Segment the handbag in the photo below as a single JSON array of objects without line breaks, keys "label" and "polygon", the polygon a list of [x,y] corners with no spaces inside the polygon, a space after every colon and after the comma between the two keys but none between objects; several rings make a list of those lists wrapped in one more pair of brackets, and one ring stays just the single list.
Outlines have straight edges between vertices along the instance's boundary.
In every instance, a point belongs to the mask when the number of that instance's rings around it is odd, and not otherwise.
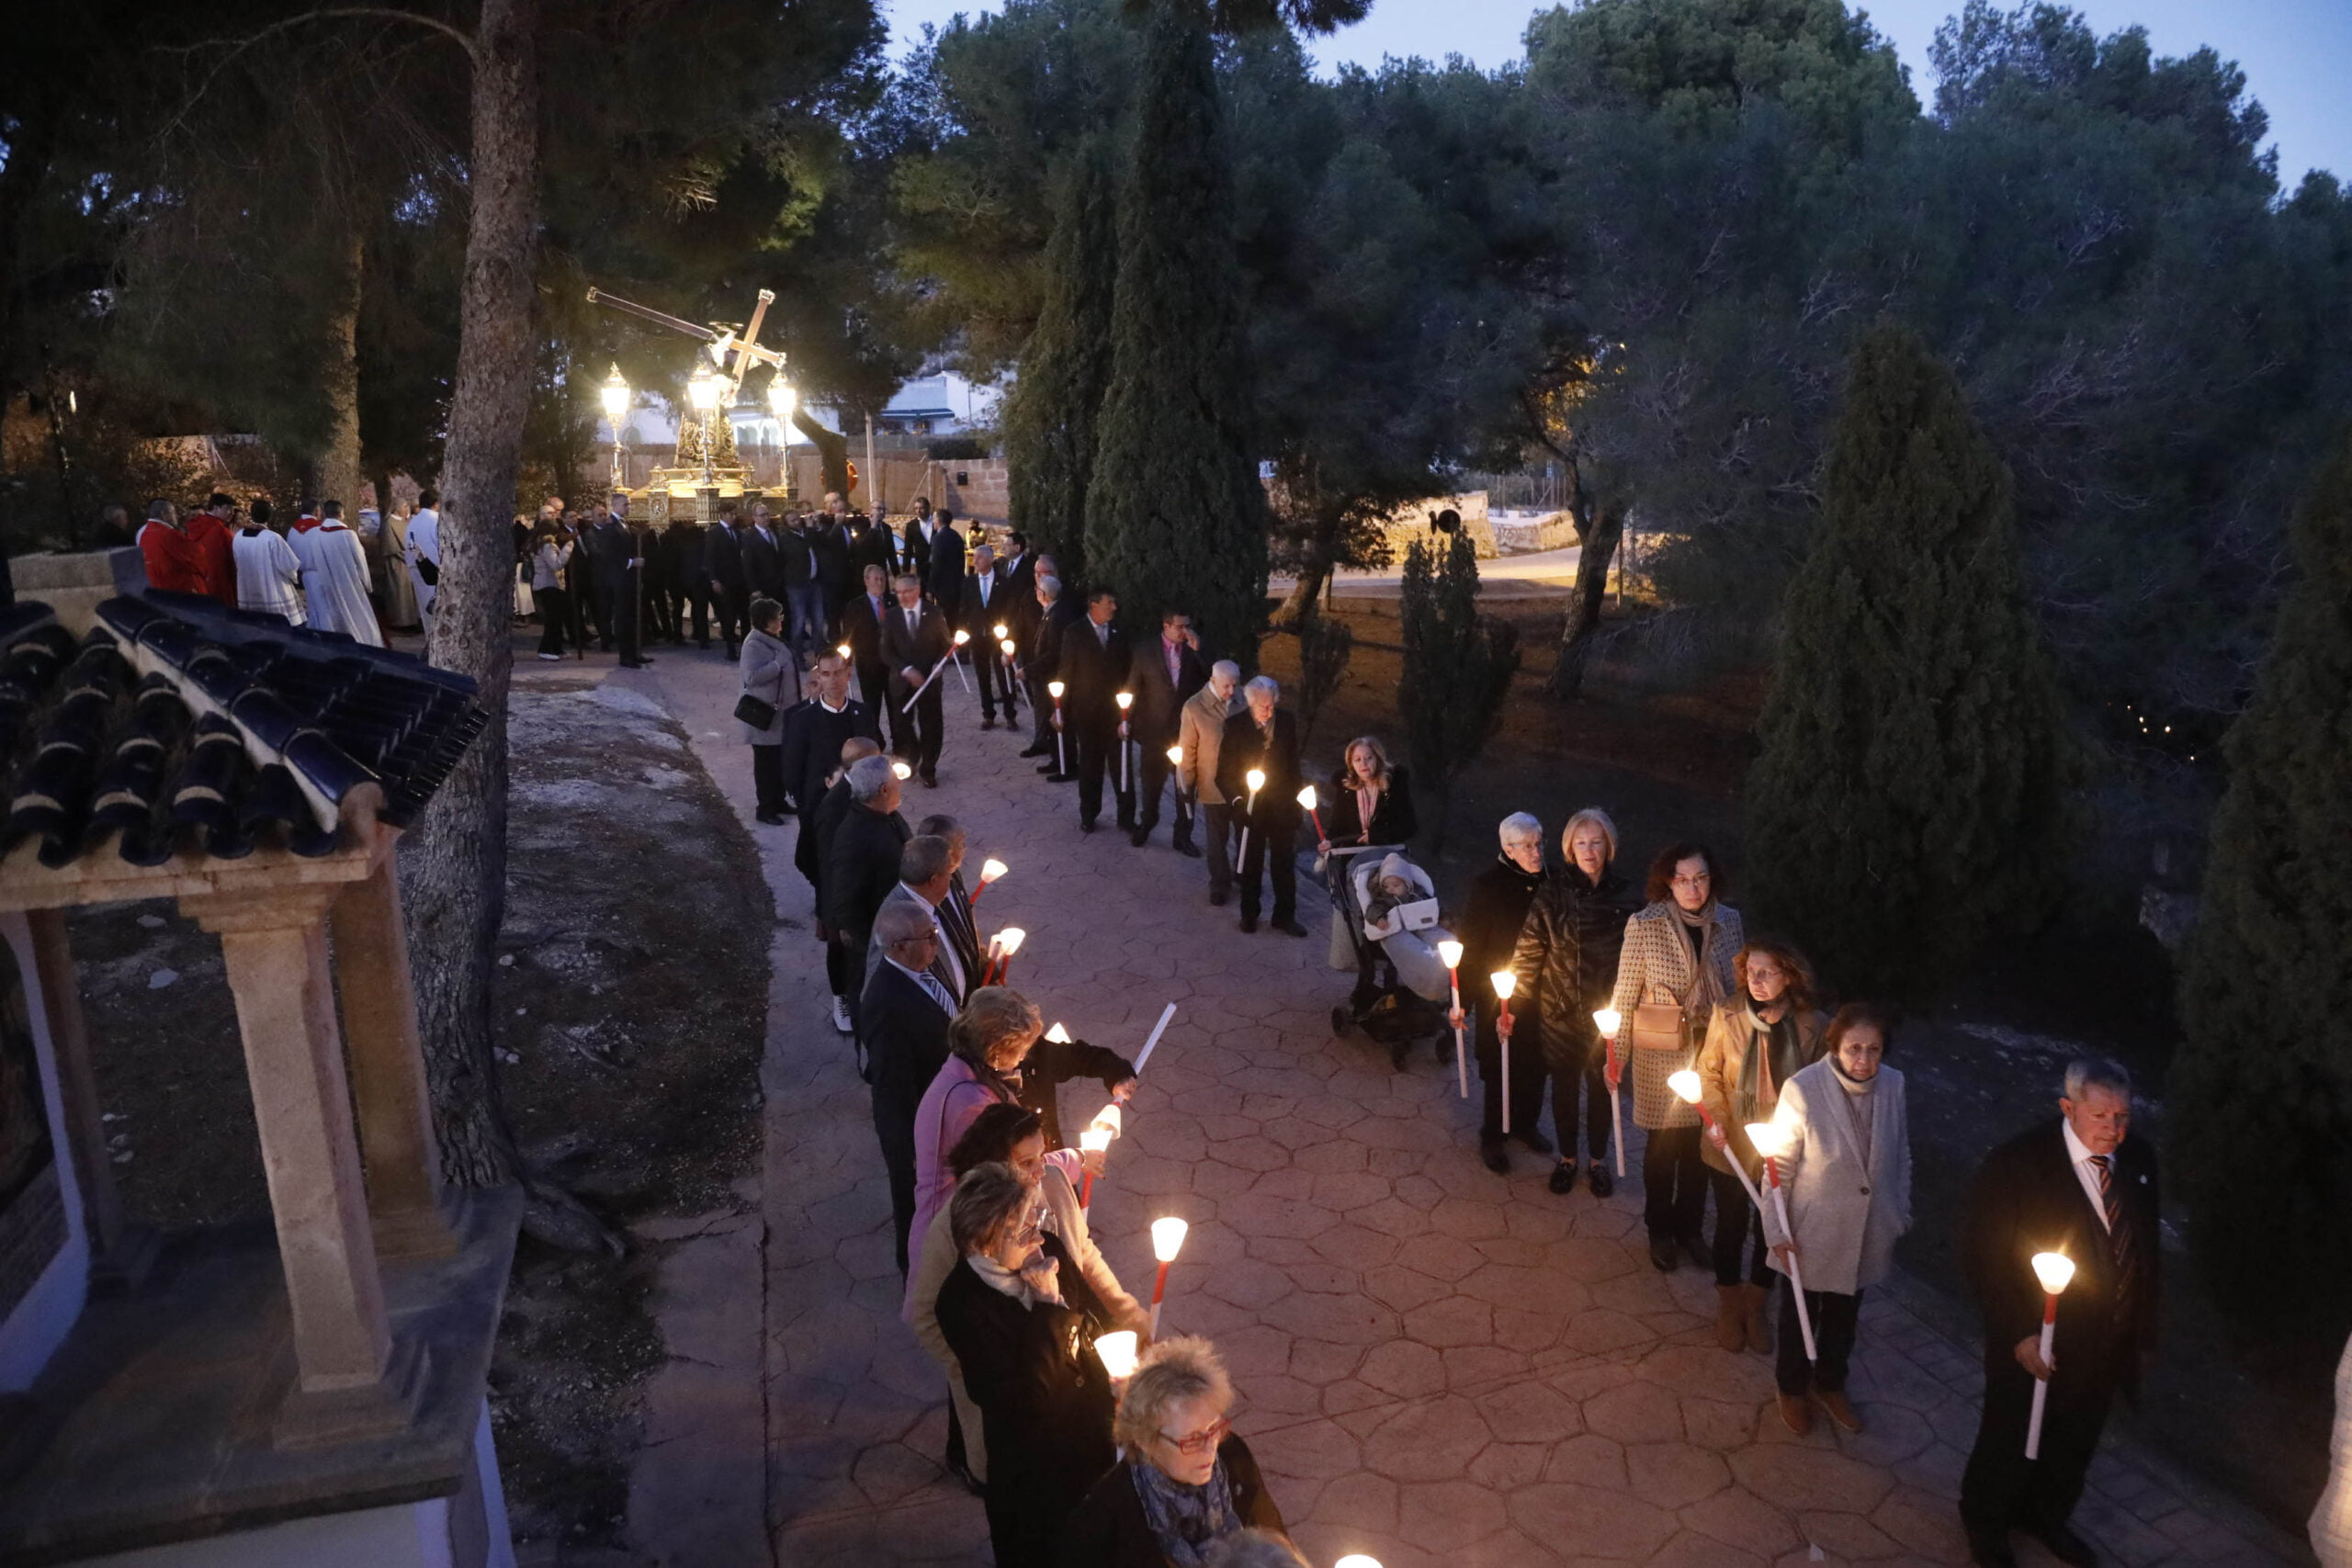
[{"label": "handbag", "polygon": [[1634,1049],[1683,1052],[1689,1048],[1685,1012],[1680,1003],[1638,1003],[1634,1011],[1631,1032],[1631,1043]]},{"label": "handbag", "polygon": [[735,718],[755,729],[764,731],[775,723],[778,712],[775,705],[747,692],[740,695],[734,712]]}]

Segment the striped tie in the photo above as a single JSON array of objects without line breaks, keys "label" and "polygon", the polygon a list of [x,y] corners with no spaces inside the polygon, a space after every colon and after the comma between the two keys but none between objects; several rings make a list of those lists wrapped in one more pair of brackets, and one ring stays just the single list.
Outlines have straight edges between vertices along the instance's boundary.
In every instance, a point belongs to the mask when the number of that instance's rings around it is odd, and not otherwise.
[{"label": "striped tie", "polygon": [[923,971],[916,978],[928,994],[951,1018],[956,1013],[957,1010],[945,985],[929,971]]},{"label": "striped tie", "polygon": [[2135,1277],[2132,1232],[2124,1212],[2121,1190],[2116,1180],[2112,1156],[2094,1155],[2089,1156],[2097,1171],[2100,1194],[2106,1218],[2109,1248],[2116,1268],[2115,1314],[2119,1320],[2129,1318]]}]

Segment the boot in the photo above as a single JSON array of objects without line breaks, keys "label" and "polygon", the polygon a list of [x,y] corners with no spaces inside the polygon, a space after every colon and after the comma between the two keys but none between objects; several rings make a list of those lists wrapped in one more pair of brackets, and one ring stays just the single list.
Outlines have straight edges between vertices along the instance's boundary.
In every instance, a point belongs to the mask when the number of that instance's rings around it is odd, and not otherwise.
[{"label": "boot", "polygon": [[1766,1287],[1748,1283],[1740,1287],[1743,1296],[1743,1326],[1746,1350],[1754,1353],[1768,1353],[1770,1348],[1767,1336],[1764,1312],[1768,1292]]},{"label": "boot", "polygon": [[1739,1351],[1745,1343],[1741,1292],[1744,1287],[1718,1285],[1719,1308],[1716,1325],[1716,1333],[1719,1346],[1728,1351]]},{"label": "boot", "polygon": [[1797,1436],[1804,1437],[1810,1433],[1813,1424],[1810,1407],[1804,1396],[1781,1393],[1775,1397],[1778,1412],[1787,1427]]}]

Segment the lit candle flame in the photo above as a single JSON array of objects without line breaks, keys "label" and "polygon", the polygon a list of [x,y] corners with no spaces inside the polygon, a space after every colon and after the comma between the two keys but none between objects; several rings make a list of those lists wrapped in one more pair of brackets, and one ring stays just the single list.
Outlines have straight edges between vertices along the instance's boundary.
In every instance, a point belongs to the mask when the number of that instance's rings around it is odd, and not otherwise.
[{"label": "lit candle flame", "polygon": [[1117,705],[1123,712],[1129,708],[1134,699],[1132,693],[1123,691],[1115,694],[1114,700]]},{"label": "lit candle flame", "polygon": [[1014,642],[1009,637],[1002,638],[1000,645],[1004,657],[1010,659],[1013,657],[1016,651]]},{"label": "lit candle flame", "polygon": [[1674,1094],[1690,1104],[1697,1105],[1702,1098],[1702,1087],[1699,1075],[1694,1071],[1686,1069],[1668,1076],[1668,1086]]},{"label": "lit candle flame", "polygon": [[1451,970],[1458,968],[1464,951],[1464,946],[1459,941],[1449,938],[1437,942],[1437,951],[1442,962]]},{"label": "lit candle flame", "polygon": [[1051,1043],[1070,1043],[1071,1037],[1064,1025],[1057,1021],[1046,1032],[1044,1038]]},{"label": "lit candle flame", "polygon": [[1262,770],[1253,768],[1245,773],[1245,782],[1249,790],[1253,794],[1263,786],[1266,776]]},{"label": "lit candle flame", "polygon": [[836,652],[845,660],[851,659],[853,655],[852,644],[844,642],[837,645]]},{"label": "lit candle flame", "polygon": [[1138,1336],[1135,1331],[1122,1330],[1102,1335],[1093,1341],[1093,1347],[1108,1375],[1114,1381],[1123,1381],[1132,1376],[1136,1365]]},{"label": "lit candle flame", "polygon": [[1049,695],[1058,702],[1063,695],[1066,689],[1064,682],[1057,680],[1047,682],[1047,689]]},{"label": "lit candle flame", "polygon": [[2030,1265],[2044,1291],[2052,1295],[2063,1292],[2070,1283],[2076,1267],[2073,1260],[2063,1254],[2046,1252],[2032,1256]]},{"label": "lit candle flame", "polygon": [[1169,1216],[1155,1220],[1150,1226],[1153,1250],[1156,1259],[1162,1263],[1173,1262],[1180,1253],[1189,1229],[1188,1222],[1179,1217]]},{"label": "lit candle flame", "polygon": [[913,770],[910,764],[902,761],[893,761],[892,769],[894,775],[901,782],[912,777]]},{"label": "lit candle flame", "polygon": [[1745,1124],[1744,1130],[1750,1143],[1760,1156],[1775,1159],[1784,1153],[1790,1141],[1788,1129],[1777,1121]]},{"label": "lit candle flame", "polygon": [[1015,927],[1008,927],[1000,931],[997,938],[1004,955],[1008,957],[1016,954],[1025,939],[1025,930]]},{"label": "lit candle flame", "polygon": [[996,858],[989,858],[984,861],[980,872],[980,882],[984,886],[1006,874],[1009,869],[1006,863]]},{"label": "lit candle flame", "polygon": [[970,635],[968,631],[960,629],[954,634],[954,642],[956,647],[960,648],[970,640]]},{"label": "lit candle flame", "polygon": [[1605,1037],[1613,1039],[1619,1032],[1622,1023],[1622,1014],[1615,1008],[1605,1008],[1596,1010],[1593,1016],[1599,1032]]},{"label": "lit candle flame", "polygon": [[1108,1127],[1093,1126],[1082,1132],[1080,1140],[1081,1151],[1088,1153],[1101,1153],[1107,1150],[1114,1135]]},{"label": "lit candle flame", "polygon": [[1488,978],[1497,997],[1506,1001],[1513,996],[1516,987],[1516,977],[1513,972],[1506,970],[1494,972]]},{"label": "lit candle flame", "polygon": [[1377,1559],[1363,1554],[1351,1554],[1338,1559],[1332,1568],[1384,1568]]},{"label": "lit candle flame", "polygon": [[992,627],[993,634],[999,640],[1009,638],[1009,626],[1003,623],[997,623]]},{"label": "lit candle flame", "polygon": [[1317,809],[1318,803],[1316,788],[1311,784],[1303,787],[1295,797],[1301,807],[1311,813]]}]

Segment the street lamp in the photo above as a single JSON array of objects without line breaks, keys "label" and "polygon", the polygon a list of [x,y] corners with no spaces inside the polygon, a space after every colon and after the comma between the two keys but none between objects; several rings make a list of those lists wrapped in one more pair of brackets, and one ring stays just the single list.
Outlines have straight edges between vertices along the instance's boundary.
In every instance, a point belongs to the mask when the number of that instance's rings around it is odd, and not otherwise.
[{"label": "street lamp", "polygon": [[702,485],[706,490],[714,487],[716,482],[713,466],[713,425],[725,382],[721,377],[708,367],[699,367],[688,384],[690,401],[699,416],[703,463]]},{"label": "street lamp", "polygon": [[779,369],[773,378],[768,389],[770,406],[779,424],[781,444],[790,446],[789,425],[797,402],[797,393]]},{"label": "street lamp", "polygon": [[608,376],[602,384],[599,392],[603,409],[613,433],[613,486],[616,489],[627,489],[625,452],[623,437],[623,421],[629,407],[632,392],[615,362],[611,367]]}]

